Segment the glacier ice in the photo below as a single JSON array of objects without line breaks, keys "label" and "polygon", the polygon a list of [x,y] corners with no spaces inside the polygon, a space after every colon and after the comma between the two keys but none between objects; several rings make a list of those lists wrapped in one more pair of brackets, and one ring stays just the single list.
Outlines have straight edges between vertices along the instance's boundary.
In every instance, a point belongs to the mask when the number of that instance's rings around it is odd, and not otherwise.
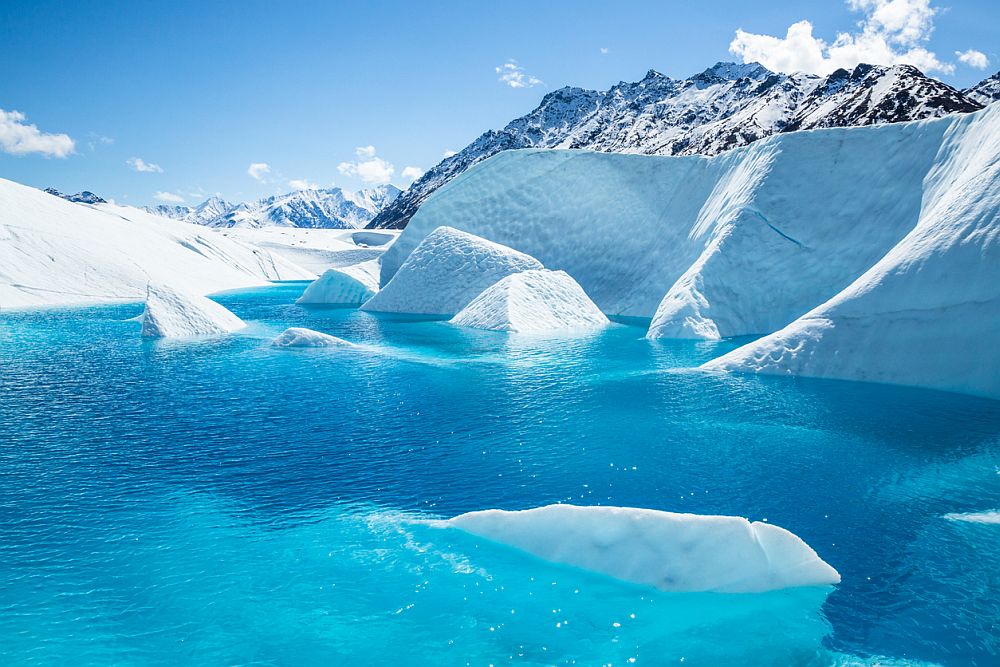
[{"label": "glacier ice", "polygon": [[272,341],[272,346],[277,347],[323,347],[352,346],[353,344],[340,338],[310,329],[299,327],[289,327]]},{"label": "glacier ice", "polygon": [[149,284],[147,288],[147,294],[141,332],[143,337],[178,338],[224,334],[244,328],[246,324],[237,316],[221,305],[205,297],[195,293],[186,293],[164,285]]},{"label": "glacier ice", "polygon": [[839,378],[922,386],[1000,398],[1000,350],[991,343],[1000,337],[1000,224],[997,220],[1000,209],[1000,110],[994,105],[976,113],[891,125],[796,132],[767,138],[715,157],[662,157],[555,150],[508,151],[486,160],[445,185],[425,202],[396,242],[383,254],[380,281],[386,285],[425,236],[446,224],[531,254],[546,266],[567,271],[607,315],[651,318],[648,336],[710,339],[759,334],[771,334],[710,364],[709,368]]},{"label": "glacier ice", "polygon": [[521,511],[486,510],[467,513],[440,523],[507,545],[544,559],[667,591],[749,593],[796,587],[839,584],[840,575],[797,536],[777,526],[736,517],[682,514],[647,509],[600,506],[553,505]]},{"label": "glacier ice", "polygon": [[523,333],[537,333],[565,330],[581,330],[601,328],[611,323],[589,298],[577,282],[565,272],[536,269],[508,275],[478,295],[451,320],[452,324],[475,328]]},{"label": "glacier ice", "polygon": [[505,276],[522,271],[543,268],[537,259],[506,246],[448,226],[439,226],[429,232],[413,250],[388,282],[361,307],[368,311],[453,316],[484,290]]},{"label": "glacier ice", "polygon": [[378,280],[379,268],[378,259],[345,267],[329,269],[307,287],[296,303],[304,304],[359,305],[365,302],[378,291]]},{"label": "glacier ice", "polygon": [[919,217],[903,239],[846,288],[781,329],[706,364],[704,368],[870,381],[919,386],[1000,398],[1000,353],[995,342],[1000,339],[1000,106],[994,104],[982,111],[943,122],[947,130],[923,185],[923,197]]},{"label": "glacier ice", "polygon": [[266,284],[272,280],[312,279],[315,274],[257,245],[226,236],[209,229],[156,216],[133,207],[108,204],[82,205],[0,178],[0,309],[144,299],[147,282],[168,284],[180,290],[202,294]]}]

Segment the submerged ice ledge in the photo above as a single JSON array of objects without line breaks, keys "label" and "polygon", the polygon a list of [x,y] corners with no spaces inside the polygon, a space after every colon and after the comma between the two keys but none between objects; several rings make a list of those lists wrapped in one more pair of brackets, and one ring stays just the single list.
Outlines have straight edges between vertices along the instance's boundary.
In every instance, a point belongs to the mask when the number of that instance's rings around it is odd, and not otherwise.
[{"label": "submerged ice ledge", "polygon": [[434,525],[455,527],[474,535],[501,543],[543,559],[666,591],[752,593],[806,586],[825,586],[840,583],[840,575],[800,538],[780,527],[739,517],[684,514],[637,508],[594,506],[586,507],[560,504],[519,511],[487,510],[467,513]]}]

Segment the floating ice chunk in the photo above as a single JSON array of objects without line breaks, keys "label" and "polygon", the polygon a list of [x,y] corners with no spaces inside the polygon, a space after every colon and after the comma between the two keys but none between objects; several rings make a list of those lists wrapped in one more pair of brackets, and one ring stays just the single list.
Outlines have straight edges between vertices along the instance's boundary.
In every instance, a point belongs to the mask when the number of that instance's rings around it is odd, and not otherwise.
[{"label": "floating ice chunk", "polygon": [[986,524],[1000,524],[1000,511],[990,511],[966,513],[951,513],[944,515],[945,520]]},{"label": "floating ice chunk", "polygon": [[167,286],[149,284],[147,288],[147,294],[141,332],[144,337],[178,338],[224,334],[244,328],[246,324],[238,317],[221,305],[201,295],[181,292]]},{"label": "floating ice chunk", "polygon": [[389,282],[361,308],[370,311],[453,316],[486,288],[508,275],[526,270],[543,268],[541,263],[532,257],[508,247],[444,225],[435,229],[416,247]]},{"label": "floating ice chunk", "polygon": [[353,344],[340,338],[327,334],[306,328],[296,327],[290,327],[273,340],[272,346],[277,347],[319,347],[352,346]]},{"label": "floating ice chunk", "polygon": [[745,593],[796,587],[839,584],[840,575],[797,536],[777,526],[736,517],[683,514],[636,508],[552,505],[523,511],[490,510],[467,513],[441,523],[516,548],[546,560],[607,575],[629,582],[651,586],[664,591]]},{"label": "floating ice chunk", "polygon": [[531,333],[565,330],[584,330],[606,327],[610,322],[591,300],[577,282],[565,272],[540,269],[525,271],[507,276],[485,290],[464,308],[451,320],[452,324],[490,330]]},{"label": "floating ice chunk", "polygon": [[308,286],[296,303],[302,304],[359,305],[365,302],[378,291],[379,260],[370,260],[355,265],[339,268],[331,268],[324,272],[322,276]]}]

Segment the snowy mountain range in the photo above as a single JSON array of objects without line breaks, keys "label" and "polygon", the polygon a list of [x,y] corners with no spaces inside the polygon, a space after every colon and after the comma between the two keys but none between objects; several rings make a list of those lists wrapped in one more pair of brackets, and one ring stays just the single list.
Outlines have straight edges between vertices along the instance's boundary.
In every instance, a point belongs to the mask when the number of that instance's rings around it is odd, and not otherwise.
[{"label": "snowy mountain range", "polygon": [[234,204],[213,196],[195,207],[166,205],[144,208],[147,212],[181,221],[217,228],[255,228],[275,226],[309,228],[346,229],[363,227],[400,194],[400,189],[390,184],[352,192],[338,188],[302,190],[287,194],[272,196],[252,202]]},{"label": "snowy mountain range", "polygon": [[56,189],[49,187],[43,191],[49,194],[53,195],[74,203],[91,204],[97,204],[106,203],[106,200],[89,191],[84,191],[74,194],[69,194],[63,193]]},{"label": "snowy mountain range", "polygon": [[714,155],[777,133],[816,128],[856,126],[907,121],[975,111],[984,106],[989,79],[965,94],[907,65],[887,66],[858,65],[851,71],[840,69],[825,77],[802,74],[776,74],[757,64],[720,63],[685,80],[672,79],[651,69],[638,83],[621,82],[604,92],[567,87],[548,93],[536,109],[499,130],[487,131],[466,148],[431,169],[368,224],[370,228],[403,228],[429,194],[472,166],[504,150],[526,148],[577,148],[601,151],[661,155]]},{"label": "snowy mountain range", "polygon": [[985,105],[989,104],[1000,99],[1000,72],[997,73],[973,86],[963,91],[965,95]]}]

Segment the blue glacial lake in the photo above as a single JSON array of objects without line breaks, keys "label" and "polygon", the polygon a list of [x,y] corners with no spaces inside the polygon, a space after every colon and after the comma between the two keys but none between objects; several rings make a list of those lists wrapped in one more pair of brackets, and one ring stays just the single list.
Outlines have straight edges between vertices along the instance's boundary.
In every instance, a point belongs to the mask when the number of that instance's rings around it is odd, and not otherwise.
[{"label": "blue glacial lake", "polygon": [[[379,316],[348,309],[307,309],[293,305],[304,283],[219,295],[218,300],[252,324],[237,336],[183,343],[141,340],[137,304],[0,314],[0,664],[372,664],[787,665],[874,664],[1000,664],[1000,525],[946,520],[946,514],[1000,509],[1000,402],[931,391],[802,379],[714,376],[680,370],[723,353],[737,343],[646,342],[642,327],[620,325],[585,339],[545,339],[457,329],[445,323]],[[425,521],[485,508],[521,509],[558,502],[620,505],[763,519],[796,532],[843,575],[839,587],[752,594],[666,594],[551,564]],[[293,324],[328,332],[363,346],[358,349],[273,350],[269,339]]]}]

